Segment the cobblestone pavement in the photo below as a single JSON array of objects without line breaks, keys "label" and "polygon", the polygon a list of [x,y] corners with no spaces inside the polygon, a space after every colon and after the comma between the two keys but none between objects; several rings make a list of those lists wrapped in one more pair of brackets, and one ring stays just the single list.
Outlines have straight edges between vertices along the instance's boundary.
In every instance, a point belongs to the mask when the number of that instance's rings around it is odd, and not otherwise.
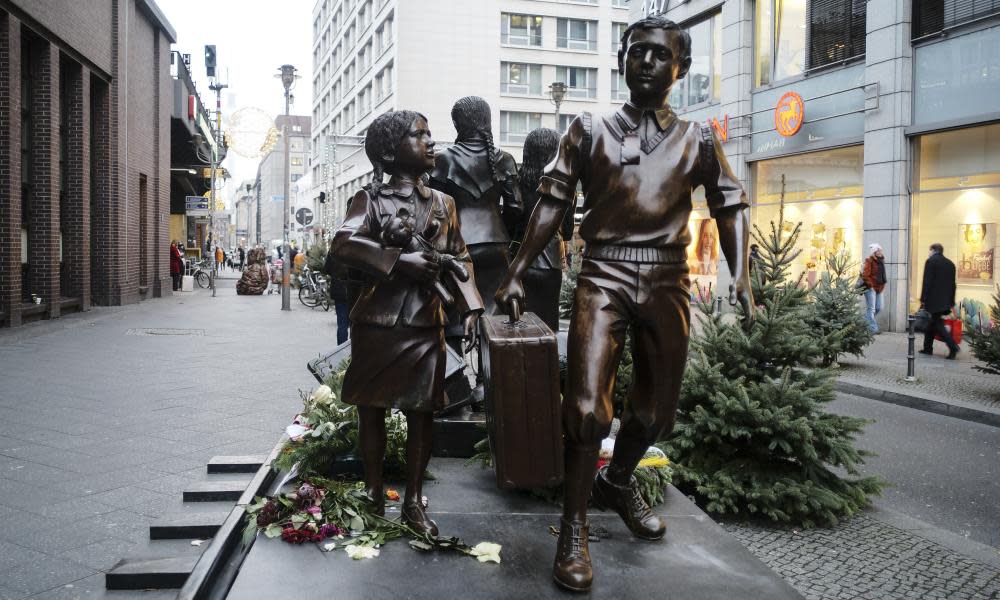
[{"label": "cobblestone pavement", "polygon": [[[220,280],[216,299],[205,289],[119,308],[99,308],[89,312],[0,332],[0,599],[102,596],[104,583],[101,573],[147,543],[149,522],[160,514],[181,509],[181,490],[205,476],[205,463],[215,455],[264,454],[272,448],[301,402],[295,390],[316,385],[305,368],[306,361],[335,346],[334,313],[304,308],[293,298],[293,311],[281,312],[279,296],[236,296],[233,281]],[[143,598],[173,597],[175,593],[114,593]]]},{"label": "cobblestone pavement", "polygon": [[1000,569],[966,557],[944,546],[880,521],[868,515],[861,515],[830,529],[796,530],[745,524],[724,523],[723,527],[766,564],[784,578],[809,600],[887,600],[920,599],[964,600],[1000,598]]},{"label": "cobblestone pavement", "polygon": [[[942,400],[955,399],[1000,410],[1000,376],[985,374],[973,369],[976,361],[967,345],[963,344],[962,350],[954,361],[944,359],[946,350],[942,343],[935,342],[935,356],[927,356],[917,353],[916,364],[917,383],[904,381],[907,370],[907,335],[900,333],[884,333],[875,337],[874,343],[867,349],[864,357],[844,357],[841,361],[840,379],[862,384],[869,383],[891,388],[898,392]],[[917,351],[922,347],[922,334],[918,334],[916,342]]]}]

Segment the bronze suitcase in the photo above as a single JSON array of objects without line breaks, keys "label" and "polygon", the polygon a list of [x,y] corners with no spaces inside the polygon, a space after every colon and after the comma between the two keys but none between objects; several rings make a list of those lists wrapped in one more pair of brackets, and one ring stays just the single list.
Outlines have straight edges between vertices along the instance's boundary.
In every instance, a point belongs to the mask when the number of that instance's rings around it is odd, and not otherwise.
[{"label": "bronze suitcase", "polygon": [[531,489],[558,485],[563,480],[563,450],[561,421],[558,350],[556,336],[538,316],[529,312],[512,324],[506,315],[484,316],[479,323],[486,406],[486,417],[491,454],[498,487],[508,489]]}]

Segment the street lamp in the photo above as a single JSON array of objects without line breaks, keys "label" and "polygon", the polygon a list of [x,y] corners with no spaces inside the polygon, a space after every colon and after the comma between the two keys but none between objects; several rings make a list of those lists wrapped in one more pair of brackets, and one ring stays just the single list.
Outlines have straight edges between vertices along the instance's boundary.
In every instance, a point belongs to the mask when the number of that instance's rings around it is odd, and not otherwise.
[{"label": "street lamp", "polygon": [[295,67],[289,64],[279,66],[279,74],[275,76],[280,78],[284,88],[285,106],[285,119],[283,124],[282,135],[284,143],[283,212],[283,255],[282,284],[282,310],[290,310],[290,263],[289,259],[290,253],[289,243],[290,181],[290,149],[288,131],[289,112],[291,97],[290,92],[294,85],[297,78]]},{"label": "street lamp", "polygon": [[560,118],[560,108],[561,104],[565,98],[567,91],[567,86],[565,82],[557,81],[550,84],[549,89],[550,101],[555,105],[555,119],[556,125],[555,129],[560,130],[559,122]]}]

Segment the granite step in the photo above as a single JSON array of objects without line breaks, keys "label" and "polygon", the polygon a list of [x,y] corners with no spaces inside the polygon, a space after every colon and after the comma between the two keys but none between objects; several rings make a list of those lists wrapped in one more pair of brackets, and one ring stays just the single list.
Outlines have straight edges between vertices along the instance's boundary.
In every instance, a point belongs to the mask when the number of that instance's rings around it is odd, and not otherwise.
[{"label": "granite step", "polygon": [[192,572],[199,558],[197,555],[162,558],[154,558],[124,559],[105,574],[105,581],[106,589],[111,590],[177,589],[182,587]]},{"label": "granite step", "polygon": [[155,520],[149,527],[149,536],[151,540],[170,539],[201,539],[213,537],[228,516],[229,511],[201,511],[197,512],[168,513]]},{"label": "granite step", "polygon": [[211,474],[218,473],[255,473],[263,464],[266,459],[266,455],[243,455],[239,456],[215,456],[207,463],[207,473]]},{"label": "granite step", "polygon": [[183,502],[218,502],[227,501],[236,502],[246,489],[251,479],[226,480],[194,482],[183,492]]}]

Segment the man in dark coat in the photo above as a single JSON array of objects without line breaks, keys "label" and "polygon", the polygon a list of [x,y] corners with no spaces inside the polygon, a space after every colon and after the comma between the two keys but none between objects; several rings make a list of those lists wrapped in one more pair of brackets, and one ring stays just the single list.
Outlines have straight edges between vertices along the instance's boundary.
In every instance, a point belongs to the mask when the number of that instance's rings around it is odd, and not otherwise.
[{"label": "man in dark coat", "polygon": [[954,263],[943,255],[943,246],[938,243],[930,245],[930,255],[925,263],[923,277],[922,291],[920,299],[921,307],[929,312],[932,317],[930,325],[925,333],[922,354],[931,355],[933,342],[936,335],[942,338],[949,348],[948,359],[954,359],[960,349],[943,323],[942,317],[950,313],[955,304],[956,282],[956,269]]},{"label": "man in dark coat", "polygon": [[334,252],[327,252],[323,270],[330,280],[329,294],[335,307],[337,326],[337,345],[345,343],[349,336],[349,328],[350,324],[349,315],[350,307],[348,303],[348,293],[344,282],[341,278],[344,274],[345,268],[337,262]]}]

